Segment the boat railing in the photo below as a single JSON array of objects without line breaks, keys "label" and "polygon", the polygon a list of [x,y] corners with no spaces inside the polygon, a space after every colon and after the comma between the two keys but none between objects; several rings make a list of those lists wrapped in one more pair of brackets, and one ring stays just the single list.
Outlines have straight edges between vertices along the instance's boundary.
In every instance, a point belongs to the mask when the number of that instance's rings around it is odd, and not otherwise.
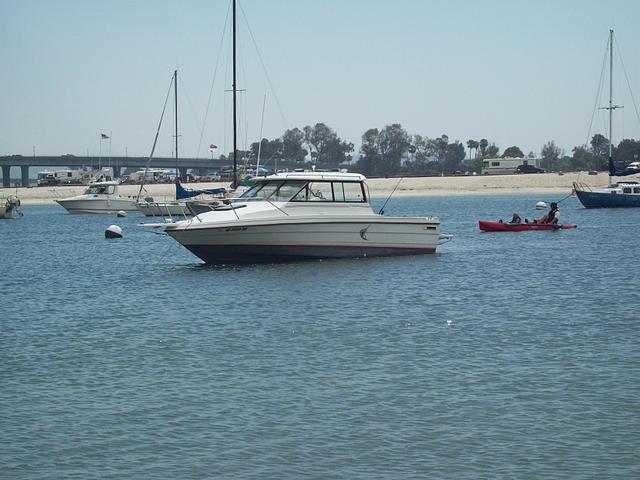
[{"label": "boat railing", "polygon": [[574,191],[589,192],[593,191],[592,190],[591,186],[587,184],[582,182],[574,181],[573,184]]},{"label": "boat railing", "polygon": [[[175,219],[187,219],[191,214],[186,206],[182,208],[180,214],[172,214],[171,209],[173,205],[169,202],[147,202],[153,217],[162,217],[166,223],[172,223],[178,220]],[[154,207],[159,213],[157,216],[155,213]]]}]

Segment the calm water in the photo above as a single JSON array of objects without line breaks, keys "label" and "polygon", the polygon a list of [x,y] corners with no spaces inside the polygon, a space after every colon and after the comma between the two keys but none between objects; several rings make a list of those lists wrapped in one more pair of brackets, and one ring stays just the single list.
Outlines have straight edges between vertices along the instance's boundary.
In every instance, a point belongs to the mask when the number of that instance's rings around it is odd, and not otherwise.
[{"label": "calm water", "polygon": [[[576,231],[480,234],[477,219],[509,218],[514,209],[531,219],[535,203],[552,197],[477,197],[391,199],[386,214],[439,214],[443,232],[457,236],[434,256],[327,261],[265,266],[207,267],[170,238],[135,226],[142,216],[70,216],[59,206],[24,207],[25,218],[0,223],[2,307],[0,313],[0,477],[13,479],[284,478],[350,479],[395,478],[640,478],[640,291],[638,287],[640,210],[585,210],[572,198],[561,203],[562,221],[580,224]],[[108,242],[102,233],[112,222],[123,226],[125,239]]]}]

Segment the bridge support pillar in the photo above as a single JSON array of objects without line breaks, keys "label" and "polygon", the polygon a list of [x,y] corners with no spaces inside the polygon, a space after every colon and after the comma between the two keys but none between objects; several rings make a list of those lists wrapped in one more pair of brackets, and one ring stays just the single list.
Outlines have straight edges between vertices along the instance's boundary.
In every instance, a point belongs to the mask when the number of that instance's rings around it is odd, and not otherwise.
[{"label": "bridge support pillar", "polygon": [[180,168],[178,169],[179,173],[179,178],[182,180],[186,180],[187,176],[188,168]]},{"label": "bridge support pillar", "polygon": [[10,171],[11,167],[9,166],[4,165],[2,166],[3,180],[3,186],[4,188],[8,188],[11,186],[10,181]]},{"label": "bridge support pillar", "polygon": [[206,175],[207,171],[207,169],[205,168],[199,168],[198,171],[198,175],[202,176]]},{"label": "bridge support pillar", "polygon": [[121,167],[119,166],[114,166],[113,169],[113,174],[114,178],[120,178],[121,176]]},{"label": "bridge support pillar", "polygon": [[29,166],[27,165],[23,165],[19,168],[21,168],[21,186],[24,187],[28,187],[29,185]]}]

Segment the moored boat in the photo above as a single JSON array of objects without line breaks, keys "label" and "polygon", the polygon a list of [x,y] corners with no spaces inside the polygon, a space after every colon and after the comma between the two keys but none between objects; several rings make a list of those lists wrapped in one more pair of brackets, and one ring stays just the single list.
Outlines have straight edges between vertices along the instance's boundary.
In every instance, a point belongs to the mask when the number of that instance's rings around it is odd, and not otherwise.
[{"label": "moored boat", "polygon": [[488,232],[510,232],[533,231],[552,231],[566,229],[572,229],[577,228],[577,225],[569,224],[545,224],[523,223],[513,223],[490,221],[479,221],[479,227],[481,231]]},{"label": "moored boat", "polygon": [[19,198],[15,195],[10,195],[5,199],[4,204],[0,206],[0,219],[10,219],[24,216],[20,207],[21,203]]},{"label": "moored boat", "polygon": [[77,196],[56,200],[56,202],[66,209],[70,214],[87,213],[114,213],[120,211],[137,211],[136,199],[121,196],[118,192],[118,182],[111,181],[105,182],[97,182],[90,185],[83,194]]},{"label": "moored boat", "polygon": [[619,208],[640,207],[640,184],[636,181],[619,181],[611,184],[611,177],[635,175],[640,174],[640,163],[636,161],[629,164],[623,170],[618,171],[613,160],[613,141],[612,114],[615,109],[621,108],[621,105],[614,105],[612,96],[613,86],[613,30],[610,30],[608,46],[610,63],[609,82],[609,99],[608,106],[602,108],[609,111],[609,141],[608,164],[610,185],[599,187],[591,187],[581,182],[574,182],[573,186],[576,195],[585,208]]},{"label": "moored boat", "polygon": [[619,181],[606,186],[593,188],[577,182],[573,184],[576,195],[585,208],[617,208],[640,207],[640,183],[633,181]]},{"label": "moored boat", "polygon": [[300,173],[282,173],[257,179],[255,185],[239,197],[188,220],[163,225],[165,232],[205,262],[211,264],[234,263],[260,263],[309,259],[426,254],[434,254],[439,243],[451,239],[439,232],[440,220],[434,217],[387,217],[373,211],[370,204],[364,176],[353,173],[326,173],[304,172]]}]

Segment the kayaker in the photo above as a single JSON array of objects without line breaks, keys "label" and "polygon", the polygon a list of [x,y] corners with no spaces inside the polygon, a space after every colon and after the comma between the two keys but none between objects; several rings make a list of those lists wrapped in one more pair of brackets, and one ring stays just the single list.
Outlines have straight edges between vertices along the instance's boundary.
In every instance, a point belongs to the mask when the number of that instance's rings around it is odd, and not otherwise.
[{"label": "kayaker", "polygon": [[509,223],[514,224],[519,224],[523,221],[517,212],[514,212],[512,218]]},{"label": "kayaker", "polygon": [[560,216],[558,209],[558,206],[556,202],[550,202],[550,210],[544,216],[539,219],[535,219],[532,221],[526,223],[539,224],[557,224]]}]

